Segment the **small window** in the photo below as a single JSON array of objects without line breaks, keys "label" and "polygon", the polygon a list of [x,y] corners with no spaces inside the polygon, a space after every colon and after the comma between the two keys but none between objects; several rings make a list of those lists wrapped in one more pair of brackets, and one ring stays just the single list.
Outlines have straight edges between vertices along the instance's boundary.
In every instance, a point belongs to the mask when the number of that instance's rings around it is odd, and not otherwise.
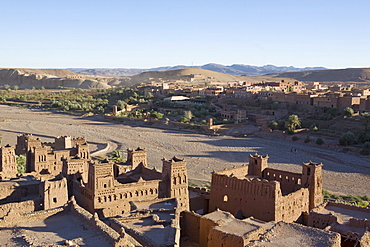
[{"label": "small window", "polygon": [[53,203],[56,203],[57,202],[57,198],[53,198]]},{"label": "small window", "polygon": [[105,188],[108,186],[105,184],[102,186]]}]

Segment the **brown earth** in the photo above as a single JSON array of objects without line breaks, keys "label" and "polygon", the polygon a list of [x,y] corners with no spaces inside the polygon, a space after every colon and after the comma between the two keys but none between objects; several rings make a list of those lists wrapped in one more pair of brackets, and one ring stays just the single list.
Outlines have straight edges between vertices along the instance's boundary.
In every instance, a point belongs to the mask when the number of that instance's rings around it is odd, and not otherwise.
[{"label": "brown earth", "polygon": [[185,157],[188,163],[188,171],[190,179],[195,179],[199,181],[210,181],[211,171],[247,164],[249,154],[253,153],[266,154],[270,156],[269,163],[270,167],[295,172],[301,172],[301,163],[311,161],[324,164],[324,188],[334,192],[359,195],[370,194],[370,161],[369,157],[355,155],[327,149],[317,146],[312,146],[280,139],[266,139],[266,136],[258,137],[207,136],[201,134],[145,127],[145,123],[134,123],[130,122],[120,123],[106,122],[102,116],[79,117],[45,111],[25,109],[0,105],[0,133],[3,139],[3,145],[9,143],[13,146],[16,142],[16,135],[23,133],[31,133],[45,141],[52,141],[55,136],[70,135],[74,137],[85,136],[89,142],[104,143],[109,143],[108,152],[118,149],[124,151],[128,148],[142,147],[148,149],[148,162],[151,167],[156,166],[159,170],[161,166],[161,159],[176,156]]}]

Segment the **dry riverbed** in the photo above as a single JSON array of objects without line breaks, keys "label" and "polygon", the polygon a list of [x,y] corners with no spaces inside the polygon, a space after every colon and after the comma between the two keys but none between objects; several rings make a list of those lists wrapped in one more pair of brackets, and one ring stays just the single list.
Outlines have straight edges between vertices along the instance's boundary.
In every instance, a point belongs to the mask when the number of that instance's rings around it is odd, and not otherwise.
[{"label": "dry riverbed", "polygon": [[[0,133],[3,139],[3,145],[7,144],[16,145],[16,135],[23,133],[31,133],[45,141],[52,141],[55,136],[68,135],[75,137],[85,136],[89,142],[100,143],[110,143],[108,152],[118,149],[123,151],[127,148],[135,148],[139,146],[148,150],[148,158],[149,166],[161,169],[161,159],[175,156],[187,159],[189,178],[201,181],[210,181],[211,171],[247,164],[249,153],[269,154],[269,167],[296,172],[301,172],[301,163],[311,161],[324,164],[324,188],[334,192],[363,195],[370,194],[370,157],[343,153],[283,140],[275,140],[251,137],[209,136],[193,133],[170,130],[150,128],[111,122],[107,122],[100,116],[80,117],[46,111],[32,110],[0,105]],[[93,145],[92,149],[104,145]],[[296,152],[291,152],[292,148],[296,149]]]}]

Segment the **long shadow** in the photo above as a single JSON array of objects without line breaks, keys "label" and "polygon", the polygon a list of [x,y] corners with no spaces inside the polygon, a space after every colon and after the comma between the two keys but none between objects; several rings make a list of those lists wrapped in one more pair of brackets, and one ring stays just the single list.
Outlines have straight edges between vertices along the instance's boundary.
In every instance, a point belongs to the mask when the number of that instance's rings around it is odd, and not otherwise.
[{"label": "long shadow", "polygon": [[[48,138],[53,139],[56,137],[54,136],[45,135],[37,134],[32,134],[32,136],[37,137]],[[7,130],[1,129],[0,131],[5,132],[13,133],[22,134],[29,134],[31,133],[20,132],[22,131],[17,131]]]},{"label": "long shadow", "polygon": [[[23,227],[18,228],[36,232],[42,232],[46,233],[49,232],[60,237],[62,239],[69,239],[69,240],[83,237],[84,240],[84,244],[78,246],[93,246],[96,240],[102,244],[101,235],[96,232],[96,231],[86,224],[68,212],[63,211],[55,214],[46,218],[44,221],[45,226]],[[77,220],[72,222],[71,223],[71,219],[68,217],[73,217]],[[64,244],[60,240],[58,244]]]}]

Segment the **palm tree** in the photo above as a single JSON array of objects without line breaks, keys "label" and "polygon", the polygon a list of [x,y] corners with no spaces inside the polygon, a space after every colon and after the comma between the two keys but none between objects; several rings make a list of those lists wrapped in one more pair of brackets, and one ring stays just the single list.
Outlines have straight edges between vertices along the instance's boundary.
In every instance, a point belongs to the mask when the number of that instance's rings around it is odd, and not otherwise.
[{"label": "palm tree", "polygon": [[298,116],[299,115],[290,115],[288,120],[286,121],[285,126],[289,133],[294,133],[294,132],[296,128],[296,127],[300,127],[301,126],[301,122]]},{"label": "palm tree", "polygon": [[124,157],[122,152],[118,150],[116,150],[112,151],[112,152],[109,159],[115,162],[120,163],[118,162],[122,162],[124,161]]}]

